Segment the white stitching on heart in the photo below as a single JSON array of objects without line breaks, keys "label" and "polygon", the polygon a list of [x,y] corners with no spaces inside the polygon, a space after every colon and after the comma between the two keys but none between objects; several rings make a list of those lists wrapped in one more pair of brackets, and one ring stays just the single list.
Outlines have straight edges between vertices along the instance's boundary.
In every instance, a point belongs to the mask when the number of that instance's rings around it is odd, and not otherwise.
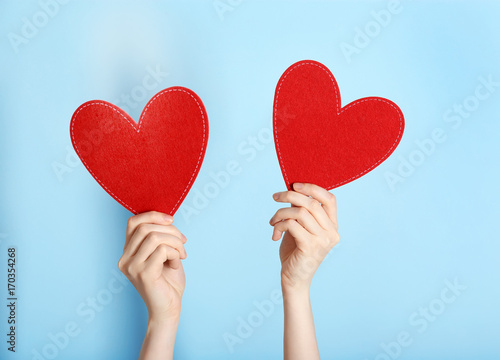
[{"label": "white stitching on heart", "polygon": [[277,109],[279,94],[282,84],[291,71],[300,66],[307,65],[313,65],[325,71],[332,81],[337,99],[337,109],[342,108],[338,115],[339,115],[344,111],[362,102],[374,100],[383,102],[394,108],[398,114],[400,122],[400,126],[398,136],[390,148],[379,161],[367,169],[348,179],[327,187],[331,189],[340,186],[360,177],[377,166],[387,158],[396,145],[401,135],[403,123],[400,110],[391,102],[383,98],[369,97],[351,102],[351,103],[344,108],[341,107],[341,98],[337,91],[338,85],[335,79],[328,68],[319,63],[307,62],[302,62],[289,69],[282,77],[278,85],[274,106],[274,114],[273,118],[274,132],[274,136],[280,164],[287,184],[290,185],[281,153],[277,132],[277,127],[276,123],[277,119]]},{"label": "white stitching on heart", "polygon": [[170,88],[162,91],[157,94],[149,101],[140,117],[138,126],[126,116],[115,108],[102,101],[92,101],[80,107],[72,117],[70,132],[73,145],[77,152],[79,157],[82,161],[89,172],[110,195],[121,204],[133,213],[137,215],[137,211],[123,201],[110,190],[94,173],[80,154],[80,152],[74,138],[74,122],[80,111],[89,106],[104,106],[109,108],[121,115],[139,134],[143,117],[151,105],[159,96],[172,91],[180,91],[189,95],[196,103],[200,110],[203,127],[203,140],[197,164],[187,185],[177,202],[169,213],[176,211],[187,190],[190,186],[197,171],[203,156],[203,151],[206,139],[206,135],[205,114],[202,107],[193,94],[183,89],[175,88]]}]

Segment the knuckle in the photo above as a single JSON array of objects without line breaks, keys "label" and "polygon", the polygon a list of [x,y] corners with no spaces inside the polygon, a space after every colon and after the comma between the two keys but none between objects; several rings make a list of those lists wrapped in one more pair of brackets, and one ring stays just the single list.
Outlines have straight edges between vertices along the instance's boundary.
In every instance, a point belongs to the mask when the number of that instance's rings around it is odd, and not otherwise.
[{"label": "knuckle", "polygon": [[155,210],[149,212],[149,214],[153,217],[160,217],[164,214],[160,213],[162,212],[154,211]]},{"label": "knuckle", "polygon": [[329,243],[334,246],[339,243],[340,239],[340,237],[338,233],[337,233],[333,234],[333,235],[329,237]]},{"label": "knuckle", "polygon": [[137,276],[136,275],[136,268],[132,262],[131,264],[129,264],[125,267],[126,269],[127,274],[128,274],[133,277]]},{"label": "knuckle", "polygon": [[269,222],[271,225],[274,223],[276,218],[277,218],[278,214],[278,212],[276,212],[271,218]]},{"label": "knuckle", "polygon": [[299,207],[298,210],[298,216],[302,218],[306,217],[308,213],[308,211],[303,207]]},{"label": "knuckle", "polygon": [[119,259],[118,263],[118,267],[120,271],[124,272],[125,269],[124,264],[125,266],[124,262],[125,262],[123,258],[123,257]]},{"label": "knuckle", "polygon": [[315,209],[319,209],[317,208],[321,207],[321,203],[317,200],[316,199],[312,199],[310,203],[311,208]]},{"label": "knuckle", "polygon": [[145,234],[147,231],[147,224],[143,223],[142,223],[137,226],[136,231],[139,234]]},{"label": "knuckle", "polygon": [[141,271],[137,274],[137,278],[142,282],[145,282],[149,277],[149,275],[147,271]]},{"label": "knuckle", "polygon": [[175,260],[180,259],[180,255],[179,251],[172,251],[169,257],[170,259],[174,259]]},{"label": "knuckle", "polygon": [[166,252],[168,251],[168,245],[167,245],[163,243],[159,244],[158,247],[159,251]]},{"label": "knuckle", "polygon": [[161,233],[154,231],[153,231],[149,233],[147,237],[148,241],[154,243],[158,243],[160,241],[161,237]]},{"label": "knuckle", "polygon": [[174,241],[176,247],[180,249],[183,249],[184,245],[182,241],[178,238],[175,238]]},{"label": "knuckle", "polygon": [[180,231],[177,227],[173,225],[169,225],[168,227],[168,231],[169,230],[171,234],[173,234],[178,237],[180,237],[181,232]]},{"label": "knuckle", "polygon": [[284,201],[285,201],[289,200],[291,191],[284,191],[286,192],[282,192],[278,193],[278,199]]},{"label": "knuckle", "polygon": [[132,228],[134,226],[135,222],[135,215],[130,217],[129,218],[127,221],[127,226],[128,228]]},{"label": "knuckle", "polygon": [[274,224],[274,227],[276,230],[283,231],[283,229],[285,225],[284,221],[281,220],[281,221],[276,222],[275,226]]},{"label": "knuckle", "polygon": [[169,251],[169,247],[165,244],[161,244],[158,246],[158,250],[165,258],[168,255]]},{"label": "knuckle", "polygon": [[181,234],[180,230],[176,230],[174,234],[173,234],[180,243],[182,243],[181,238],[182,240],[182,232]]}]

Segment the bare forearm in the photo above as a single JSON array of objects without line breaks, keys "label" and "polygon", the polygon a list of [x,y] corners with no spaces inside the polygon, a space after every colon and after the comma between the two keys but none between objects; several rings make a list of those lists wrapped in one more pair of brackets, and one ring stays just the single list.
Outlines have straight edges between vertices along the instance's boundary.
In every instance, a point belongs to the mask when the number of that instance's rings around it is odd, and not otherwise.
[{"label": "bare forearm", "polygon": [[313,184],[293,183],[293,191],[286,191],[273,194],[273,199],[280,203],[290,203],[292,206],[279,209],[270,220],[270,224],[274,227],[272,238],[275,242],[284,236],[280,246],[281,274],[284,308],[284,360],[316,360],[320,359],[316,338],[313,316],[310,299],[310,286],[315,272],[328,253],[339,242],[336,197],[325,189]]},{"label": "bare forearm", "polygon": [[320,359],[316,338],[313,315],[310,300],[309,289],[297,290],[288,290],[283,287],[284,319],[284,360],[315,360]]},{"label": "bare forearm", "polygon": [[151,320],[148,323],[146,334],[140,353],[139,360],[169,360],[173,359],[173,356],[175,341],[179,318],[174,318],[167,321],[159,322]]}]

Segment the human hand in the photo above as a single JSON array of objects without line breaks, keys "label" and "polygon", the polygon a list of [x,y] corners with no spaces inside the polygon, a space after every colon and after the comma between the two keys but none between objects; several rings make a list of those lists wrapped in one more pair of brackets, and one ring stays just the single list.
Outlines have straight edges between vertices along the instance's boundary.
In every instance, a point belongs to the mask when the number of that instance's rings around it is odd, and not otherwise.
[{"label": "human hand", "polygon": [[173,217],[159,212],[152,211],[130,217],[127,224],[125,245],[123,254],[118,263],[118,267],[127,277],[138,291],[147,306],[150,322],[160,323],[174,319],[178,320],[180,316],[182,296],[185,288],[185,276],[181,260],[187,257],[184,245],[188,239],[173,225]]},{"label": "human hand", "polygon": [[340,240],[338,232],[336,197],[325,189],[313,184],[293,183],[293,191],[278,192],[272,196],[276,202],[291,203],[291,207],[279,209],[269,221],[274,228],[272,239],[277,242],[285,232],[280,248],[280,257],[282,266],[281,275],[283,291],[292,290],[301,290],[308,291],[315,272],[328,253]]}]

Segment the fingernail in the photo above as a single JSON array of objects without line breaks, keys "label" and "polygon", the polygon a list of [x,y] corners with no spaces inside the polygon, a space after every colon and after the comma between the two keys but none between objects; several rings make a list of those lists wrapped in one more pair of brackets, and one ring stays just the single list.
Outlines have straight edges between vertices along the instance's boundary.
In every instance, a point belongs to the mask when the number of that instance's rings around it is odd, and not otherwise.
[{"label": "fingernail", "polygon": [[185,242],[186,240],[187,242],[187,239],[185,235],[183,234],[181,234],[181,235]]},{"label": "fingernail", "polygon": [[273,193],[273,199],[276,200],[279,198],[279,193],[275,193],[274,195]]},{"label": "fingernail", "polygon": [[298,189],[299,190],[303,188],[304,186],[304,184],[302,183],[294,183],[293,185],[294,189]]},{"label": "fingernail", "polygon": [[169,215],[164,214],[166,215],[163,216],[165,221],[168,222],[169,222],[173,221],[173,217]]}]

